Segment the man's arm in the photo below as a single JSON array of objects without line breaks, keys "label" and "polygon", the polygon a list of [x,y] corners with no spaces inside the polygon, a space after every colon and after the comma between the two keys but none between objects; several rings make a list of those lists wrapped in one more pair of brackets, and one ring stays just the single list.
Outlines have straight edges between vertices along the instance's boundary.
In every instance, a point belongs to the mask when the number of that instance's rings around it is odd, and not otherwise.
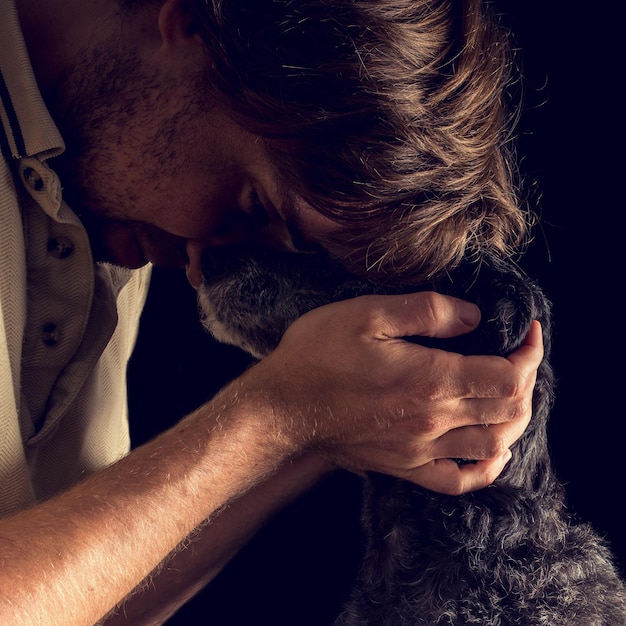
[{"label": "man's arm", "polygon": [[107,626],[155,626],[161,624],[213,579],[260,527],[290,501],[311,487],[329,471],[329,462],[320,455],[310,454],[289,463],[268,480],[232,503],[196,531],[152,574],[102,623]]},{"label": "man's arm", "polygon": [[[405,477],[435,490],[454,494],[488,485],[498,474],[508,458],[508,448],[528,424],[532,389],[542,350],[540,334],[535,326],[524,345],[510,357],[463,357],[414,345],[398,338],[412,334],[447,336],[471,330],[479,318],[451,298],[429,294],[411,296],[366,297],[327,306],[303,316],[289,330],[277,350],[167,432],[59,496],[0,522],[0,622],[29,626],[34,623],[93,625],[142,582],[195,529],[209,519],[193,548],[203,553],[196,563],[210,578],[275,507],[301,489],[299,481],[279,482],[271,498],[254,498],[253,489],[265,483],[272,490],[270,479],[310,450],[318,453],[325,463],[299,467],[303,486],[311,484],[328,463],[355,471],[374,470]],[[252,511],[243,526],[233,531],[210,520],[237,501]],[[450,457],[481,459],[474,465],[457,466]],[[190,580],[182,580],[180,588],[194,586]]]}]

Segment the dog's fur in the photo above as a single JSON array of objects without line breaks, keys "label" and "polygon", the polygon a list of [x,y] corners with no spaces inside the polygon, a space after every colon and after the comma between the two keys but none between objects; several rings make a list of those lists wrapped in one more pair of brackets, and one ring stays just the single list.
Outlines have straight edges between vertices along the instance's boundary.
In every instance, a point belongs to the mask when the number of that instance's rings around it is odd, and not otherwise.
[{"label": "dog's fur", "polygon": [[[540,366],[530,426],[514,447],[513,458],[493,486],[458,498],[436,494],[399,479],[371,473],[367,480],[362,518],[369,544],[353,594],[335,626],[406,626],[444,624],[494,626],[516,625],[533,626],[618,626],[626,624],[626,591],[613,565],[608,549],[588,525],[575,523],[566,512],[563,491],[552,470],[548,450],[546,426],[553,395],[553,374],[546,358]],[[410,339],[467,354],[508,354],[521,343],[533,318],[542,323],[546,356],[550,347],[550,309],[544,294],[511,263],[484,255],[480,262],[467,263],[435,285],[391,289],[351,276],[322,255],[303,255],[225,247],[207,251],[203,259],[205,282],[198,297],[205,326],[220,340],[239,345],[260,359],[277,345],[287,326],[304,312],[331,301],[369,293],[391,293],[433,289],[472,301],[480,306],[484,320],[474,333],[447,340]]]}]

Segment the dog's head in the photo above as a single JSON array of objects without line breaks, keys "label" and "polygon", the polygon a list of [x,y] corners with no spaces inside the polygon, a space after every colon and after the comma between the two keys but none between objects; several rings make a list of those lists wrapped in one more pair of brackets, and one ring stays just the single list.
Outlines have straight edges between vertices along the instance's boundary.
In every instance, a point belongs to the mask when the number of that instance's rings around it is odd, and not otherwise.
[{"label": "dog's head", "polygon": [[485,255],[475,262],[463,264],[437,283],[396,287],[357,277],[343,269],[338,263],[322,253],[298,254],[267,249],[225,246],[206,249],[202,261],[204,282],[199,291],[199,308],[203,324],[218,340],[239,346],[257,358],[262,358],[276,347],[288,326],[306,311],[331,302],[356,296],[375,293],[384,294],[434,290],[471,301],[480,306],[483,320],[478,330],[465,336],[444,340],[410,338],[414,341],[467,354],[508,354],[522,341],[532,320],[538,318],[546,329],[548,324],[548,304],[540,290],[511,262]]},{"label": "dog's head", "polygon": [[[262,358],[276,347],[287,327],[301,315],[316,307],[338,300],[374,293],[385,294],[433,290],[473,302],[481,308],[482,320],[476,331],[461,336],[445,339],[406,337],[410,341],[463,354],[492,354],[505,356],[522,343],[532,320],[539,319],[544,332],[544,349],[547,356],[550,346],[550,307],[541,290],[511,262],[486,254],[476,261],[463,264],[435,283],[394,287],[355,277],[323,254],[298,254],[262,249],[221,247],[208,249],[203,256],[204,283],[199,290],[200,315],[204,325],[218,340],[239,346],[257,358]],[[546,426],[553,395],[553,374],[545,358],[539,369],[533,400],[533,421],[516,445],[519,452],[500,477],[498,484],[536,489],[539,481],[548,482]],[[535,472],[517,471],[520,463],[539,468]]]}]

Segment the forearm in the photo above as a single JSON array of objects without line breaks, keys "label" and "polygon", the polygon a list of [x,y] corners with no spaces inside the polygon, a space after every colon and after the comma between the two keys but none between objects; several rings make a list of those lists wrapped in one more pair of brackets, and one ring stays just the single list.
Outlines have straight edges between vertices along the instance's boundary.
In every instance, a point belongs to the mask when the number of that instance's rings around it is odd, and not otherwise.
[{"label": "forearm", "polygon": [[[253,414],[237,397],[236,388],[230,386],[212,402],[184,420],[174,428],[109,468],[91,477],[62,495],[0,523],[0,623],[31,625],[35,623],[93,625],[153,571],[182,540],[214,513],[243,495],[288,462],[295,450],[260,425],[272,415]],[[220,554],[218,568],[224,561],[226,555]]]},{"label": "forearm", "polygon": [[104,622],[107,626],[118,626],[130,624],[134,626],[149,626],[161,624],[188,600],[213,579],[237,552],[274,513],[314,484],[328,472],[328,464],[318,456],[308,455],[287,464],[268,480],[233,502],[204,525],[187,540],[182,548],[166,559],[163,565]]}]

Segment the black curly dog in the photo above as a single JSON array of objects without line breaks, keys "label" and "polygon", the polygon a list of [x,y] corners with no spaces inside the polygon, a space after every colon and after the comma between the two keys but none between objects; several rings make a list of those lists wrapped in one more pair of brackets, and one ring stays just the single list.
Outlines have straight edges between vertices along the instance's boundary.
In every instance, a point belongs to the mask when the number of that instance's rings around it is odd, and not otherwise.
[{"label": "black curly dog", "polygon": [[[553,372],[545,358],[539,371],[530,426],[515,446],[513,458],[493,486],[458,498],[436,494],[402,480],[372,473],[366,481],[363,522],[368,540],[365,557],[351,597],[335,626],[410,626],[422,625],[626,626],[626,590],[615,569],[606,546],[588,525],[575,523],[567,513],[562,488],[552,471],[548,450],[546,426],[553,395]],[[239,345],[260,359],[277,345],[287,326],[304,312],[328,302],[369,293],[393,293],[431,289],[473,301],[481,308],[483,322],[474,333],[447,340],[410,339],[466,354],[508,354],[521,343],[533,318],[543,325],[546,355],[550,348],[550,307],[541,290],[511,263],[486,256],[476,263],[466,263],[437,284],[393,290],[352,276],[322,256],[225,247],[208,250],[203,259],[205,282],[198,297],[205,326],[220,340]]]}]

